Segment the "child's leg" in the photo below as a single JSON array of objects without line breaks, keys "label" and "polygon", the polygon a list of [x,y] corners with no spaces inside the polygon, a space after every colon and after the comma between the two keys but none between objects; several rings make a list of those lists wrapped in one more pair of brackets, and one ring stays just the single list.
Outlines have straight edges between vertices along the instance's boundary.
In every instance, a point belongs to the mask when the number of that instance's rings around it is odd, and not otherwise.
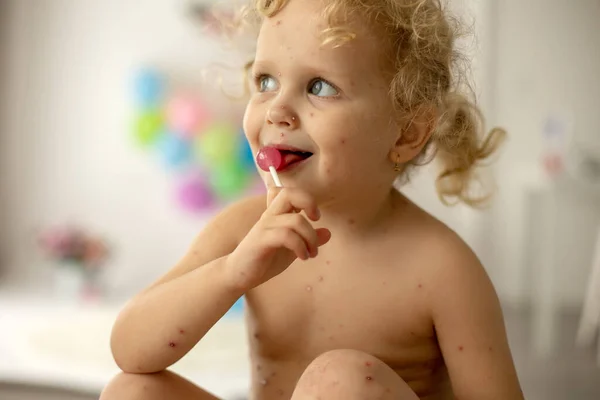
[{"label": "child's leg", "polygon": [[380,360],[368,354],[353,350],[336,350],[325,353],[312,362],[301,377],[292,396],[292,400],[315,400],[319,399],[336,400],[357,400],[370,399],[393,400],[420,400],[417,396],[403,380],[388,366]]},{"label": "child's leg", "polygon": [[165,371],[154,374],[129,374],[123,373],[116,376],[105,388],[100,396],[100,400],[159,400],[167,399],[190,400],[220,400],[183,378],[171,372]]}]

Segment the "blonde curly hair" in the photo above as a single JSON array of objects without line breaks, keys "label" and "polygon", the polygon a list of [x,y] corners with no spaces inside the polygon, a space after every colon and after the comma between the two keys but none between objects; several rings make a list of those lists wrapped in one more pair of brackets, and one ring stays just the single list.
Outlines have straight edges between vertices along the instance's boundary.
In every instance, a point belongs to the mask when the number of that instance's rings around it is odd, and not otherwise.
[{"label": "blonde curly hair", "polygon": [[[484,117],[474,100],[473,92],[467,82],[467,61],[455,42],[464,32],[461,22],[449,14],[440,0],[327,0],[322,12],[329,25],[322,33],[323,45],[341,46],[356,37],[349,24],[356,18],[367,18],[372,27],[383,33],[382,39],[391,47],[390,58],[392,69],[389,95],[399,116],[409,123],[424,106],[436,109],[431,137],[419,156],[412,160],[401,173],[405,178],[412,167],[426,164],[435,158],[441,163],[442,170],[436,181],[436,189],[441,201],[448,206],[461,202],[471,206],[483,205],[490,196],[475,195],[473,186],[478,180],[475,169],[498,148],[506,134],[502,128],[494,128],[483,138]],[[250,6],[244,8],[242,19],[257,27],[264,18],[274,16],[285,6],[288,0],[252,0]],[[252,66],[251,62],[246,65],[247,70]]]}]

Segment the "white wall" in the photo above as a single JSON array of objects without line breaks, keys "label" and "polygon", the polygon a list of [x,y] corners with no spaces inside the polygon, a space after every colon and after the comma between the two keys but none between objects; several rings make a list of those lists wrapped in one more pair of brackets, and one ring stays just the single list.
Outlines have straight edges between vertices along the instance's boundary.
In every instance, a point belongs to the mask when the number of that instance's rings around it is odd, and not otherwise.
[{"label": "white wall", "polygon": [[[510,138],[497,169],[500,186],[500,201],[496,210],[495,224],[494,269],[498,274],[498,281],[503,297],[517,303],[526,300],[532,290],[527,279],[531,261],[521,258],[514,243],[525,239],[517,213],[508,212],[519,206],[518,182],[527,174],[527,166],[537,164],[543,148],[541,132],[544,120],[552,112],[573,117],[575,139],[588,148],[600,149],[600,114],[597,110],[600,99],[600,81],[597,76],[600,69],[600,35],[598,24],[600,17],[600,3],[596,0],[580,0],[568,2],[559,0],[497,0],[496,5],[497,45],[494,91],[494,119],[508,129]],[[572,189],[573,193],[567,193],[560,218],[566,224],[560,228],[558,253],[560,286],[557,294],[563,303],[578,304],[581,300],[590,266],[593,236],[600,219],[600,201]],[[543,232],[543,220],[534,220],[533,235],[539,237]]]},{"label": "white wall", "polygon": [[8,56],[10,86],[4,98],[4,108],[8,115],[1,132],[0,158],[2,165],[0,193],[7,194],[5,242],[10,249],[7,266],[14,280],[42,274],[33,254],[33,231],[42,224],[70,221],[88,226],[114,240],[118,246],[114,268],[116,285],[132,283],[135,287],[142,286],[175,263],[204,224],[203,218],[191,217],[178,211],[172,204],[170,180],[148,155],[138,150],[129,139],[132,112],[131,79],[134,70],[149,61],[165,67],[176,66],[181,73],[199,73],[200,69],[221,56],[215,45],[200,36],[197,27],[188,22],[180,1],[58,0],[40,2],[32,0],[12,0],[11,5],[11,45]]}]

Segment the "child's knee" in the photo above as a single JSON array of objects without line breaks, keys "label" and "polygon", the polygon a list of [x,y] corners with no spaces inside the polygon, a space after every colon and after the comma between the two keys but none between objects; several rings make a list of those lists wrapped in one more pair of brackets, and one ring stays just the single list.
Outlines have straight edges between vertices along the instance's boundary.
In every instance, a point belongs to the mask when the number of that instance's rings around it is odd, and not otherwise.
[{"label": "child's knee", "polygon": [[313,361],[300,378],[292,399],[299,400],[316,398],[341,399],[375,398],[388,399],[413,399],[406,395],[414,394],[402,379],[387,365],[375,357],[366,353],[354,350],[335,350],[323,354]]},{"label": "child's knee", "polygon": [[153,398],[149,395],[157,390],[163,384],[165,372],[153,374],[140,374],[120,373],[113,378],[104,389],[99,400],[128,399],[134,400],[137,399],[144,399]]}]

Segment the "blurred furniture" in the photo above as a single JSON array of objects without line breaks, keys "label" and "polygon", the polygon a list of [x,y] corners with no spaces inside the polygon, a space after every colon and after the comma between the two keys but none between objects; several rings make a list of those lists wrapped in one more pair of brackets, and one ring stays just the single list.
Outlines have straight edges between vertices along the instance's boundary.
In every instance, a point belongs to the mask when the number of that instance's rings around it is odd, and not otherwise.
[{"label": "blurred furniture", "polygon": [[598,346],[597,351],[597,363],[600,367],[600,229],[599,227],[597,238],[594,258],[585,300],[582,311],[577,338],[577,345],[584,347],[590,347],[595,344]]},{"label": "blurred furniture", "polygon": [[[530,299],[533,313],[532,321],[532,344],[535,354],[540,357],[549,357],[555,352],[557,340],[557,322],[561,309],[564,305],[559,297],[562,282],[560,277],[561,269],[566,266],[561,264],[560,251],[562,250],[564,229],[560,225],[559,216],[572,211],[573,205],[567,201],[565,194],[574,195],[580,198],[598,199],[595,204],[600,204],[600,184],[589,180],[583,179],[572,170],[550,178],[538,165],[522,169],[522,173],[518,178],[523,198],[521,200],[521,216],[525,221],[533,215],[537,216],[534,223],[531,219],[525,223],[524,235],[516,237],[514,245],[518,248],[520,262],[529,273],[531,295]],[[600,289],[588,296],[598,296]],[[535,227],[537,236],[532,233]]]}]

